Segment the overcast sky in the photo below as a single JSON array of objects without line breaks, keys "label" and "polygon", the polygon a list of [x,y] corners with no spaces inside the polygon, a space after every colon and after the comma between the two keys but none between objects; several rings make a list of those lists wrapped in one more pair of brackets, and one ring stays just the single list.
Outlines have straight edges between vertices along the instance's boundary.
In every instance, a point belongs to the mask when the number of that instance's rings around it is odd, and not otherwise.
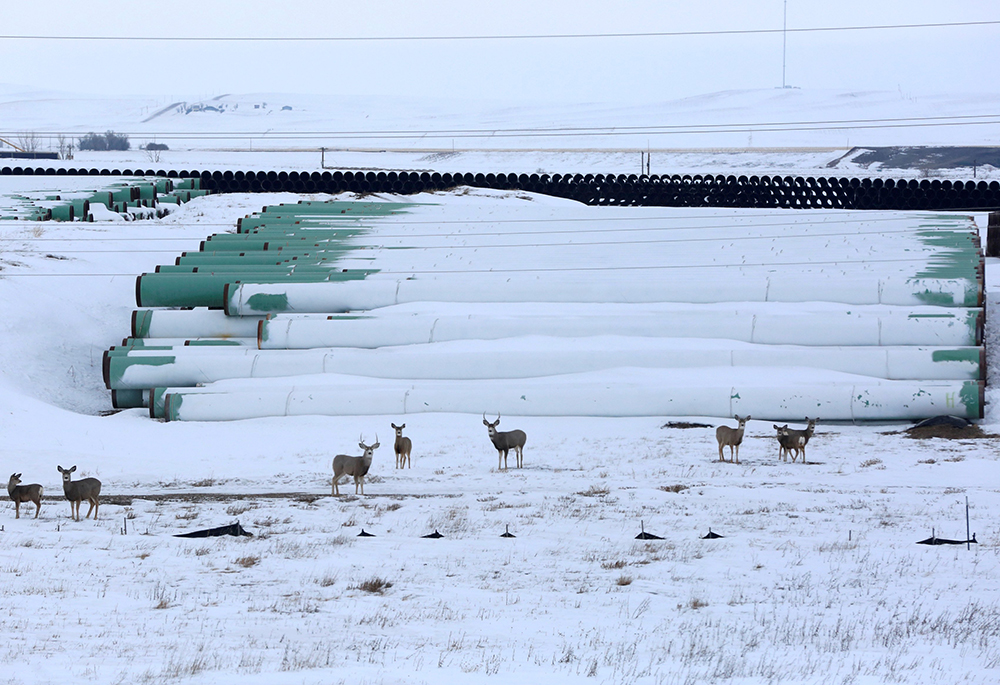
[{"label": "overcast sky", "polygon": [[[782,34],[751,35],[294,42],[100,41],[15,39],[10,36],[254,37],[384,37],[477,36],[714,31],[781,28],[784,0],[622,0],[615,2],[580,0],[506,0],[502,2],[393,0],[342,1],[208,0],[198,3],[126,3],[119,0],[11,0],[5,4],[0,32],[0,82],[46,89],[113,94],[206,97],[228,93],[276,92],[325,94],[354,93],[447,96],[519,103],[528,101],[636,103],[653,102],[731,89],[770,88],[782,86]],[[998,92],[1000,55],[1000,25],[787,34],[787,84],[805,88],[900,91],[905,94]],[[1000,4],[995,0],[839,0],[825,4],[811,0],[787,0],[787,28],[851,26],[1000,20]]]}]

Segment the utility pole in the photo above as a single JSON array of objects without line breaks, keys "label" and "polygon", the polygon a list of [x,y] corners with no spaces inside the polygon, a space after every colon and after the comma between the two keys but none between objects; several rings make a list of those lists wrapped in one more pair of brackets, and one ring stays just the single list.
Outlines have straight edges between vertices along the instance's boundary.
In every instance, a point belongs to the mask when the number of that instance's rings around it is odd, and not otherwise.
[{"label": "utility pole", "polygon": [[783,48],[782,71],[782,87],[783,89],[787,87],[786,82],[786,55],[787,33],[787,0],[784,0],[783,23]]}]

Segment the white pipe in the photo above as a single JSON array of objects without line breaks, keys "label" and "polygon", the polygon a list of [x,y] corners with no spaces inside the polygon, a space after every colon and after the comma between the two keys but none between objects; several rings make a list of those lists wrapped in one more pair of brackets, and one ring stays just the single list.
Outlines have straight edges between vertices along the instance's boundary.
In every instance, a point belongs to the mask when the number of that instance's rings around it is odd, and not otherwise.
[{"label": "white pipe", "polygon": [[962,279],[914,279],[903,276],[880,276],[861,274],[786,274],[746,273],[719,271],[678,276],[659,271],[619,274],[613,272],[567,273],[456,274],[411,279],[391,279],[374,276],[364,280],[333,283],[237,284],[227,285],[226,314],[249,317],[278,312],[307,313],[334,313],[374,309],[403,303],[422,302],[476,302],[647,303],[664,302],[687,303],[755,302],[836,302],[857,305],[865,304],[971,306],[979,304],[981,284]]},{"label": "white pipe", "polygon": [[642,337],[715,338],[755,343],[818,346],[910,345],[975,346],[979,344],[979,310],[951,308],[779,307],[741,304],[737,305],[660,307],[599,315],[557,315],[552,308],[547,315],[542,308],[533,308],[534,314],[500,314],[483,305],[480,314],[435,315],[427,313],[378,316],[378,311],[366,316],[323,318],[281,317],[261,322],[258,344],[261,349],[301,349],[331,347],[359,347],[370,348],[465,339],[491,340],[526,335],[577,337],[612,334]]},{"label": "white pipe", "polygon": [[678,370],[618,369],[548,378],[480,381],[398,381],[337,375],[263,381],[226,381],[201,388],[166,390],[166,419],[208,421],[300,415],[395,415],[430,412],[478,413],[482,411],[524,416],[728,416],[750,414],[759,419],[779,421],[801,421],[804,416],[817,416],[824,420],[912,420],[947,414],[980,419],[979,384],[973,381],[876,381],[846,374],[788,367],[775,379],[773,369],[690,369]]},{"label": "white pipe", "polygon": [[143,389],[155,387],[182,387],[234,378],[266,378],[321,374],[345,374],[388,379],[506,379],[551,376],[623,367],[659,368],[756,367],[772,369],[789,366],[830,370],[882,379],[943,380],[976,380],[980,379],[979,348],[867,347],[802,347],[786,345],[754,345],[728,341],[633,338],[603,336],[584,339],[529,337],[488,342],[462,341],[370,349],[349,348],[309,350],[232,350],[232,354],[202,353],[200,348],[185,347],[170,351],[145,351],[140,348],[114,360],[110,381],[113,389]]}]

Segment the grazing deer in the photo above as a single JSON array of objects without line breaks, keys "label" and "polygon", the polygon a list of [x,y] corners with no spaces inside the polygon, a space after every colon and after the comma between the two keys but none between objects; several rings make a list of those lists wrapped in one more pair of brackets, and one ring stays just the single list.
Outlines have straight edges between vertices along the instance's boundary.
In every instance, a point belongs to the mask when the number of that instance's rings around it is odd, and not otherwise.
[{"label": "grazing deer", "polygon": [[724,425],[717,428],[716,433],[716,437],[718,442],[719,460],[724,461],[723,449],[727,446],[730,448],[730,463],[733,463],[735,457],[735,463],[739,463],[738,457],[739,447],[744,437],[745,425],[751,418],[750,414],[741,419],[738,415],[734,415],[739,425],[735,429]]},{"label": "grazing deer", "polygon": [[363,488],[364,478],[371,466],[373,458],[373,453],[380,445],[376,433],[376,442],[370,446],[364,444],[362,435],[358,443],[363,452],[362,456],[335,455],[333,461],[332,495],[340,496],[338,482],[345,475],[353,477],[357,494],[360,486],[360,494],[364,495]]},{"label": "grazing deer", "polygon": [[39,517],[41,499],[43,492],[43,487],[39,484],[20,485],[21,481],[21,474],[16,473],[11,475],[8,485],[8,493],[15,504],[16,518],[19,518],[19,507],[20,503],[33,502],[36,506],[36,513],[34,519]]},{"label": "grazing deer", "polygon": [[507,467],[507,457],[510,449],[515,449],[516,468],[523,468],[523,448],[526,442],[526,434],[520,430],[501,432],[497,431],[496,427],[500,422],[500,414],[495,422],[489,422],[483,413],[483,422],[487,427],[490,438],[498,452],[498,471],[501,467],[501,461],[505,471]]},{"label": "grazing deer", "polygon": [[71,474],[77,469],[76,465],[66,470],[57,464],[57,468],[62,475],[64,493],[71,506],[71,516],[74,520],[79,521],[80,509],[83,500],[87,500],[90,505],[86,517],[88,519],[93,512],[95,522],[98,514],[101,483],[97,478],[86,478],[75,481],[71,481]]},{"label": "grazing deer", "polygon": [[402,436],[402,430],[406,427],[405,423],[400,426],[391,423],[392,428],[395,430],[396,436],[394,446],[394,450],[396,458],[396,468],[403,468],[405,463],[409,468],[410,464],[410,456],[412,447],[412,443],[409,438]]},{"label": "grazing deer", "polygon": [[816,423],[819,419],[810,419],[806,416],[807,428],[803,430],[791,429],[787,430],[787,438],[792,447],[788,450],[792,457],[793,464],[801,453],[804,464],[806,461],[805,449],[806,445],[813,435]]}]

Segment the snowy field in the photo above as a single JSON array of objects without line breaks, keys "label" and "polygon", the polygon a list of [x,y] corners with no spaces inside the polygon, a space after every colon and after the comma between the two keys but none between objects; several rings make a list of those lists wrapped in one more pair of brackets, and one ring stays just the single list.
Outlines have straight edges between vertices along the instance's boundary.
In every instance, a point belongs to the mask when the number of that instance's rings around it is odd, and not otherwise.
[{"label": "snowy field", "polygon": [[[1000,137],[996,94],[915,95],[901,91],[786,89],[733,90],[639,105],[611,105],[600,103],[512,105],[486,99],[463,99],[459,94],[405,99],[374,95],[343,97],[278,93],[225,94],[197,100],[188,96],[112,98],[26,88],[0,83],[0,137],[15,143],[26,139],[44,151],[58,151],[60,134],[68,144],[89,133],[111,131],[129,136],[132,149],[126,152],[77,151],[67,166],[108,168],[319,169],[321,164],[340,170],[393,169],[458,173],[642,173],[647,151],[650,174],[718,173],[835,176],[926,177],[928,172],[857,165],[848,151],[857,146],[996,145]],[[931,178],[967,179],[973,176],[970,167],[933,170]],[[976,179],[1000,178],[1000,171],[979,161]],[[153,154],[139,148],[152,141],[169,146],[169,150]],[[60,165],[47,159],[43,166]]]},{"label": "snowy field", "polygon": [[[7,607],[1,615],[3,683],[514,683],[995,683],[1000,677],[1000,445],[997,440],[913,440],[902,432],[908,425],[819,425],[804,464],[780,461],[771,422],[749,421],[738,464],[719,463],[714,432],[722,417],[685,418],[711,427],[668,428],[671,417],[606,419],[503,416],[500,428],[525,430],[524,469],[499,470],[480,414],[273,418],[214,423],[152,421],[141,408],[103,416],[111,402],[101,377],[102,352],[128,334],[136,277],[267,205],[315,198],[282,194],[199,197],[161,221],[77,224],[3,222],[0,226],[0,429],[5,437],[0,464],[46,489],[39,519],[29,503],[16,520],[11,502],[0,517],[0,574]],[[401,166],[406,158],[436,169],[616,173],[638,163],[645,136],[628,150],[395,153],[348,152],[328,164]],[[6,89],[3,111],[13,129],[146,130],[136,125],[167,104],[28,97]],[[984,99],[897,103],[882,94],[841,98],[775,91],[760,120],[789,119],[801,108],[822,119],[982,113]],[[700,145],[692,133],[683,145],[712,149],[769,145],[825,148],[804,154],[739,152],[729,168],[819,169],[860,142],[838,130],[772,138],[744,131]],[[381,440],[363,495],[330,496],[331,458],[338,453],[359,454],[358,436],[369,442]],[[222,152],[214,143],[167,152],[170,165],[301,165],[296,153]],[[57,464],[104,481],[99,521],[72,521],[61,492]],[[766,96],[745,94],[674,107],[671,121],[690,122],[699,111],[717,123]],[[987,260],[987,343],[995,366],[1000,265]],[[968,143],[950,128],[924,137],[901,129],[868,138],[869,144]],[[404,421],[414,444],[411,469],[394,470],[390,422]],[[238,521],[255,537],[184,539],[172,535]],[[933,547],[914,544],[931,535],[965,540],[965,498],[978,545]],[[997,391],[988,388],[984,433],[1000,433]],[[565,125],[626,121],[621,113],[586,111]],[[161,131],[185,130],[179,122],[212,115],[218,131],[223,113],[177,114]],[[720,168],[713,154],[691,152],[685,169]],[[632,123],[650,123],[650,112],[632,112]],[[0,193],[25,190],[2,177]],[[635,540],[642,527],[664,540]],[[365,113],[352,110],[343,119],[352,126]],[[458,128],[465,117],[433,124]],[[710,529],[724,538],[701,539]]]},{"label": "snowy field", "polygon": [[[140,408],[102,417],[110,402],[101,380],[101,353],[126,335],[134,300],[134,278],[263,206],[300,198],[273,194],[198,198],[159,222],[3,225],[3,291],[5,314],[0,331],[0,424],[6,437],[1,462],[47,490],[39,519],[27,504],[16,521],[9,503],[0,534],[0,571],[9,609],[3,613],[5,682],[347,683],[523,682],[672,683],[716,682],[991,683],[1000,669],[1000,575],[996,440],[913,440],[900,432],[906,425],[819,425],[805,464],[781,462],[770,422],[750,421],[738,465],[718,462],[714,432],[718,416],[699,420],[713,428],[666,428],[669,419],[503,417],[500,428],[526,431],[525,468],[499,471],[481,416],[451,414],[263,419],[224,423],[155,423]],[[363,496],[329,497],[332,455],[358,453],[358,435],[370,441],[381,440]],[[57,464],[104,481],[100,521],[73,522],[61,495]],[[414,445],[412,469],[393,469],[391,422],[405,420]],[[254,538],[181,539],[172,534],[238,521]],[[941,537],[965,539],[964,500],[968,496],[975,546],[917,546],[933,530]],[[989,405],[983,431],[1000,433],[1000,415]],[[664,540],[636,541],[642,527]],[[991,263],[990,296],[1000,293]],[[709,529],[726,537],[703,541]]]}]

